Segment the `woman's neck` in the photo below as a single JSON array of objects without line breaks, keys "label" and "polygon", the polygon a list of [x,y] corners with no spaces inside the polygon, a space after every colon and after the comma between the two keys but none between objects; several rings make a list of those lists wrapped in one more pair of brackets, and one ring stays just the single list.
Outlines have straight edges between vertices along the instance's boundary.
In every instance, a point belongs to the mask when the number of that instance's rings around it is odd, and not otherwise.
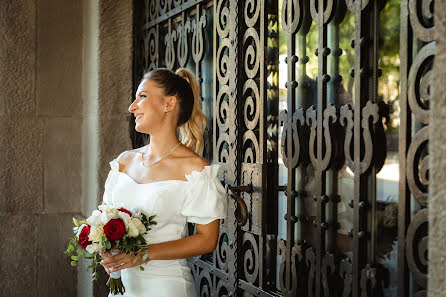
[{"label": "woman's neck", "polygon": [[149,147],[150,155],[157,158],[162,157],[166,154],[179,143],[179,139],[174,135],[151,135],[150,140]]}]

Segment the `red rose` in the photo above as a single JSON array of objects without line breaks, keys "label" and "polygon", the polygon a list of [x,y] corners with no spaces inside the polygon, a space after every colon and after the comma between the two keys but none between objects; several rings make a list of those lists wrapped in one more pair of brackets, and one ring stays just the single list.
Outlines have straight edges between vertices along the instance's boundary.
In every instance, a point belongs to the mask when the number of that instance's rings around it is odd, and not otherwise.
[{"label": "red rose", "polygon": [[124,212],[130,215],[131,216],[132,216],[131,212],[128,210],[124,208],[119,208],[118,211]]},{"label": "red rose", "polygon": [[93,243],[90,241],[89,240],[89,235],[91,226],[89,225],[87,225],[83,227],[79,235],[78,242],[84,250],[89,244]]},{"label": "red rose", "polygon": [[126,228],[124,222],[120,219],[111,219],[104,227],[104,232],[106,236],[109,240],[118,240],[122,238],[126,232]]}]

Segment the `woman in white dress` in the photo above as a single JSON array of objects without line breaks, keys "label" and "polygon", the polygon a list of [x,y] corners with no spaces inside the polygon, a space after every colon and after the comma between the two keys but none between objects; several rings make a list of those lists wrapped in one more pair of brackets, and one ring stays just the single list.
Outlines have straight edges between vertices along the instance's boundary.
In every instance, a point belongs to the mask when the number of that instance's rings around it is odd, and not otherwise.
[{"label": "woman in white dress", "polygon": [[[145,74],[139,86],[129,110],[135,117],[135,131],[150,134],[150,144],[141,148],[124,152],[110,162],[111,169],[106,181],[103,201],[110,204],[128,209],[140,209],[148,215],[156,215],[157,224],[146,235],[148,246],[148,260],[142,261],[142,252],[136,257],[132,254],[121,253],[113,256],[109,253],[103,254],[102,265],[108,274],[114,271],[121,271],[121,277],[126,290],[124,297],[198,297],[191,272],[185,258],[210,253],[215,249],[218,241],[220,220],[226,217],[227,203],[225,191],[218,177],[219,164],[210,164],[200,156],[203,150],[203,135],[206,119],[199,106],[199,86],[192,73],[185,69],[180,69],[175,72],[165,69],[157,69]],[[187,222],[196,223],[196,234],[186,236]],[[181,143],[177,134],[178,128],[181,134]],[[139,268],[140,264],[145,268],[142,272]]]}]

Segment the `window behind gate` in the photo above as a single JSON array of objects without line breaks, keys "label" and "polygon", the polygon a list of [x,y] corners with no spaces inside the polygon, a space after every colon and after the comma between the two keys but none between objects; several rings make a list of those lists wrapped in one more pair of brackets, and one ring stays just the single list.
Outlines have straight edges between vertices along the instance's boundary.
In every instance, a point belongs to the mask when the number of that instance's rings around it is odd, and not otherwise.
[{"label": "window behind gate", "polygon": [[[182,66],[194,72],[201,85],[201,103],[208,120],[204,157],[211,162],[222,164],[221,180],[227,185],[229,202],[228,218],[222,222],[219,243],[214,253],[191,259],[190,264],[200,296],[400,296],[427,296],[427,255],[428,136],[431,71],[435,48],[433,40],[433,0],[323,0],[135,0],[134,79],[137,85],[144,70],[165,67],[174,70]],[[145,141],[142,135],[132,131],[134,147],[142,146]]]}]

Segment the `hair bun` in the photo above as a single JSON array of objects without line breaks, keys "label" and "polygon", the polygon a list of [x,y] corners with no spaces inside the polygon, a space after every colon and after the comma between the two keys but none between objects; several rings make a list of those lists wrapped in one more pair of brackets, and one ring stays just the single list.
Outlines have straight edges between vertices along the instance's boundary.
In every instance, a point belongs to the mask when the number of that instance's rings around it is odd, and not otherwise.
[{"label": "hair bun", "polygon": [[174,73],[176,74],[184,79],[190,84],[190,81],[188,73],[186,72],[187,70],[183,68],[179,69]]}]

